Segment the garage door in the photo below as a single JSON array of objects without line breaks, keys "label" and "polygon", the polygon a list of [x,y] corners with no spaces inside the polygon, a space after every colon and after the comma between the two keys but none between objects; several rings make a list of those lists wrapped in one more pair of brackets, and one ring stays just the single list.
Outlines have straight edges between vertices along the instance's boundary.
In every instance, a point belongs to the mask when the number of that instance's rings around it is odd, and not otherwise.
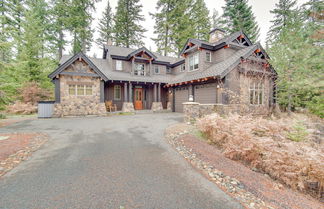
[{"label": "garage door", "polygon": [[216,83],[211,83],[213,84],[196,85],[195,88],[195,102],[197,102],[203,104],[207,104],[216,103]]},{"label": "garage door", "polygon": [[175,91],[175,112],[183,112],[183,103],[188,101],[188,87],[183,87],[179,88],[176,88]]}]

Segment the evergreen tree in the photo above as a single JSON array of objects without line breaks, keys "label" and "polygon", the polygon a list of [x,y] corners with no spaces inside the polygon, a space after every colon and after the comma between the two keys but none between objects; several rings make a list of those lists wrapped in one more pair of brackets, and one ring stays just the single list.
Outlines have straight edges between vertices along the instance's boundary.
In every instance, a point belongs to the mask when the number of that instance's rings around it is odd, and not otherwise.
[{"label": "evergreen tree", "polygon": [[213,9],[212,20],[212,29],[218,28],[222,29],[223,27],[223,26],[221,22],[221,18],[218,11],[215,9]]},{"label": "evergreen tree", "polygon": [[93,31],[91,28],[91,23],[93,19],[92,15],[91,17],[91,12],[95,10],[95,5],[94,5],[96,1],[92,0],[72,0],[69,12],[69,20],[67,20],[69,23],[68,29],[72,34],[73,39],[72,42],[72,47],[73,47],[72,51],[74,54],[80,52],[80,51],[84,52],[88,51],[91,46],[92,37]]},{"label": "evergreen tree", "polygon": [[157,36],[156,38],[152,38],[157,46],[157,51],[165,56],[174,51],[171,45],[172,41],[171,32],[171,23],[172,25],[171,13],[174,8],[175,0],[158,0],[156,8],[157,12],[153,14],[151,12],[150,15],[154,18],[155,22],[154,29],[154,34],[158,35]]},{"label": "evergreen tree", "polygon": [[58,60],[60,60],[63,54],[64,47],[67,42],[65,39],[64,34],[64,30],[65,32],[68,28],[72,28],[68,25],[70,24],[68,14],[69,16],[69,12],[70,4],[71,4],[70,0],[52,0],[53,7],[51,11],[51,15],[53,16],[53,22],[52,27],[53,25],[54,39],[54,45],[57,49],[57,52]]},{"label": "evergreen tree", "polygon": [[274,13],[274,19],[271,21],[272,25],[268,33],[267,42],[270,43],[269,41],[274,41],[278,36],[282,30],[288,23],[289,18],[294,10],[296,5],[296,0],[279,0],[279,3],[275,5],[276,7],[275,9],[270,11],[273,15]]},{"label": "evergreen tree", "polygon": [[248,5],[248,1],[246,0],[227,0],[226,3],[225,7],[223,7],[224,12],[223,15],[223,19],[222,23],[223,23],[225,27],[224,28],[226,32],[231,33],[236,32],[241,30],[245,32],[250,39],[254,42],[258,41],[259,33],[259,28],[256,21],[252,11],[252,7]]},{"label": "evergreen tree", "polygon": [[195,33],[194,29],[195,28],[190,26],[195,25],[192,21],[191,15],[189,11],[191,10],[189,10],[193,5],[193,0],[179,0],[174,4],[174,8],[171,13],[171,17],[172,21],[171,24],[172,32],[171,34],[176,54],[180,55],[179,54],[184,45],[188,39],[189,38],[193,38]]},{"label": "evergreen tree", "polygon": [[107,5],[103,14],[102,20],[101,18],[100,20],[98,30],[99,34],[99,38],[96,41],[99,46],[102,46],[102,44],[106,44],[110,41],[108,40],[113,41],[114,36],[113,35],[113,16],[112,9],[108,0]]},{"label": "evergreen tree", "polygon": [[10,35],[9,30],[9,8],[8,6],[9,2],[5,0],[0,0],[0,15],[1,13],[0,20],[0,65],[0,71],[1,69],[2,62],[8,62],[10,58],[11,52],[11,44],[9,39]]},{"label": "evergreen tree", "polygon": [[115,44],[118,46],[122,46],[127,47],[144,45],[143,44],[142,40],[144,36],[143,34],[146,30],[144,28],[141,23],[144,19],[143,15],[140,14],[142,10],[142,6],[139,2],[139,0],[118,0],[118,4],[116,10],[116,14],[114,18],[114,24]]},{"label": "evergreen tree", "polygon": [[207,41],[209,37],[210,27],[211,29],[211,24],[209,16],[209,11],[204,1],[205,0],[195,0],[193,3],[193,5],[190,13],[191,19],[192,24],[189,26],[193,27],[194,31],[194,37],[192,38],[196,38],[198,39]]}]

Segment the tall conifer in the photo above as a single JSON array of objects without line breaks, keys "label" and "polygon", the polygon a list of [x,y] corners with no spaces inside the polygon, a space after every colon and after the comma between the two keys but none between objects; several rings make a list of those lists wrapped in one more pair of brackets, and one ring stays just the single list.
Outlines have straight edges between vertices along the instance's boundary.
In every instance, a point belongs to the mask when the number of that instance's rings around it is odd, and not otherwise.
[{"label": "tall conifer", "polygon": [[144,36],[143,33],[147,30],[142,26],[142,22],[144,19],[143,15],[141,14],[142,10],[142,6],[139,0],[118,0],[118,4],[116,10],[114,25],[115,43],[118,46],[130,47],[135,46],[140,46],[144,44],[142,40]]},{"label": "tall conifer", "polygon": [[102,46],[102,44],[107,44],[109,40],[113,41],[114,36],[113,35],[113,14],[112,9],[108,0],[107,5],[104,12],[103,13],[103,17],[100,19],[98,29],[99,34],[99,38],[96,41],[99,46]]},{"label": "tall conifer", "polygon": [[223,19],[222,23],[224,24],[224,28],[227,33],[231,33],[236,32],[241,30],[245,32],[252,41],[255,42],[258,40],[259,34],[259,28],[252,11],[252,7],[248,5],[248,1],[246,0],[227,0],[226,3],[225,7],[223,7],[224,12],[223,15]]}]

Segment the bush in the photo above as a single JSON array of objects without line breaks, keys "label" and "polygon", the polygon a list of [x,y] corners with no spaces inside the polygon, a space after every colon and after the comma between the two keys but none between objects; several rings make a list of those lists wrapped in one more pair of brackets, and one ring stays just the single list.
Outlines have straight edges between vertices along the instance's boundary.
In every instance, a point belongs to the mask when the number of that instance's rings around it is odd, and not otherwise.
[{"label": "bush", "polygon": [[51,92],[50,92],[47,90],[42,88],[35,82],[27,82],[29,83],[25,83],[25,85],[20,89],[22,100],[22,102],[27,104],[28,103],[35,104],[39,101],[41,100],[45,100],[51,97]]},{"label": "bush", "polygon": [[266,173],[274,179],[278,180],[294,189],[306,192],[317,197],[321,191],[321,186],[314,190],[314,188],[309,188],[309,183],[314,183],[318,185],[324,185],[324,169],[322,165],[324,159],[320,144],[315,144],[310,140],[306,140],[310,137],[305,127],[299,118],[291,118],[287,117],[279,119],[266,119],[258,117],[231,115],[225,118],[213,113],[197,121],[197,125],[200,130],[205,133],[211,143],[219,147],[225,156],[233,160],[240,161],[249,167],[254,168],[264,173]]},{"label": "bush", "polygon": [[0,113],[0,119],[6,119],[6,116],[4,114]]}]

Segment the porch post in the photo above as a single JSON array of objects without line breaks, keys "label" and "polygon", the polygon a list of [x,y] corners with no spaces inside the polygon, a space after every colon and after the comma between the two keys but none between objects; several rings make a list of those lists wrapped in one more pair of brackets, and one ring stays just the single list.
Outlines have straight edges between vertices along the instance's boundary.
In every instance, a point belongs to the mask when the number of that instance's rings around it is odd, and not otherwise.
[{"label": "porch post", "polygon": [[132,91],[132,84],[133,83],[129,82],[129,102],[133,102]]},{"label": "porch post", "polygon": [[153,88],[154,98],[154,102],[157,102],[157,87],[155,83],[154,85],[154,90]]},{"label": "porch post", "polygon": [[128,102],[127,88],[127,82],[125,82],[124,85],[124,102]]},{"label": "porch post", "polygon": [[104,101],[104,81],[102,80],[100,80],[100,102],[103,103]]},{"label": "porch post", "polygon": [[158,87],[158,102],[161,102],[161,85],[159,82]]},{"label": "porch post", "polygon": [[149,65],[149,74],[150,76],[153,75],[152,68],[152,60],[150,58]]},{"label": "porch post", "polygon": [[55,101],[56,103],[60,103],[60,80],[57,78],[54,79],[55,87]]},{"label": "porch post", "polygon": [[132,75],[134,75],[134,71],[135,63],[134,62],[135,58],[133,56],[132,61],[131,74]]}]

